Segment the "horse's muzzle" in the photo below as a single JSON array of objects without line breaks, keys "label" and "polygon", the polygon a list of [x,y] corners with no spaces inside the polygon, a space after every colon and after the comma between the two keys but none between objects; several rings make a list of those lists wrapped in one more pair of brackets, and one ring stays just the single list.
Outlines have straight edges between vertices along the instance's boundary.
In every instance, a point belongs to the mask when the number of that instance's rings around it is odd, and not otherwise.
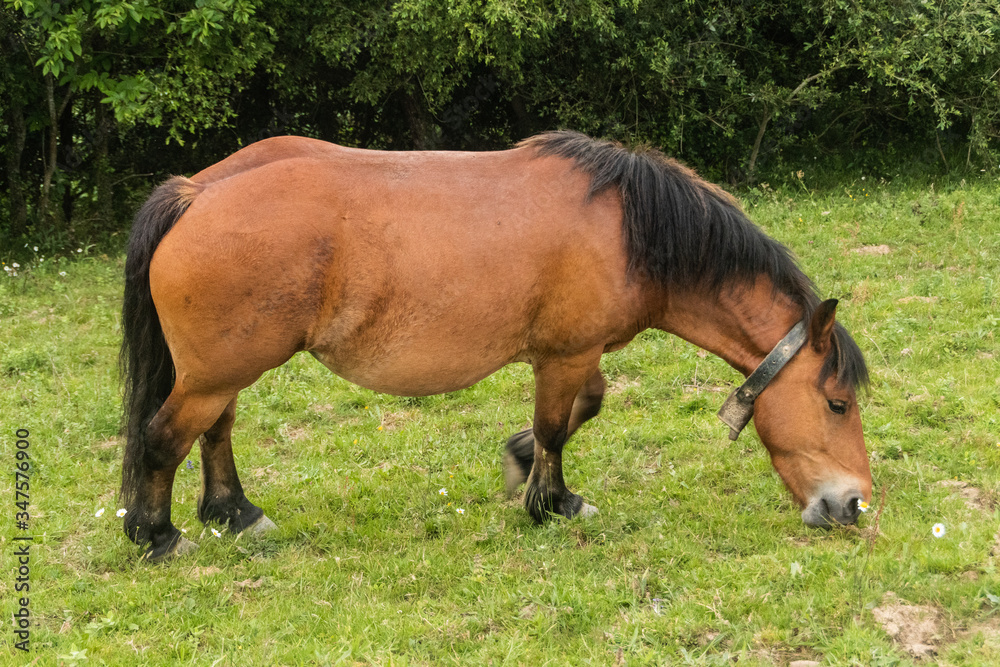
[{"label": "horse's muzzle", "polygon": [[830,527],[835,524],[854,524],[861,512],[859,505],[864,499],[861,493],[855,489],[845,492],[826,492],[812,499],[802,513],[802,519],[807,525],[815,527]]}]

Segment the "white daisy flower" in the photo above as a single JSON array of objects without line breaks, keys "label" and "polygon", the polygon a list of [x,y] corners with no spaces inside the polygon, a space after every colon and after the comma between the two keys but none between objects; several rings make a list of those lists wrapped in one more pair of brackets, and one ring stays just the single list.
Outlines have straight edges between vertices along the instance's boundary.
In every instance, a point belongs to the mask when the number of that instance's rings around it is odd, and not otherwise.
[{"label": "white daisy flower", "polygon": [[867,502],[863,501],[859,501],[858,504],[858,509],[862,512],[867,512],[869,508],[869,504]]},{"label": "white daisy flower", "polygon": [[456,511],[456,513],[460,515],[464,515],[465,514],[465,510],[462,508],[457,508]]},{"label": "white daisy flower", "polygon": [[944,536],[946,532],[945,526],[941,523],[936,523],[932,528],[932,533],[936,538],[940,538]]},{"label": "white daisy flower", "polygon": [[116,515],[118,517],[124,517],[127,513],[127,509],[123,508],[117,510]]},{"label": "white daisy flower", "polygon": [[214,536],[218,538],[221,537],[221,534],[217,529],[213,528],[212,527],[211,531]]},{"label": "white daisy flower", "polygon": [[442,496],[447,496],[448,494],[447,489],[443,487],[437,492]]},{"label": "white daisy flower", "polygon": [[100,508],[95,514],[94,516],[96,517],[100,517],[104,514],[105,510],[104,508]]}]

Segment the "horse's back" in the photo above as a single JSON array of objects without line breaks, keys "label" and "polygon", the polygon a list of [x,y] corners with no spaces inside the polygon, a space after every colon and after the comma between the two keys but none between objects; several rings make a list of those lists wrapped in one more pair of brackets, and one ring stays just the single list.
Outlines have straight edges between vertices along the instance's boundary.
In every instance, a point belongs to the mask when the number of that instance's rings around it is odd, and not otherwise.
[{"label": "horse's back", "polygon": [[292,136],[278,136],[255,142],[192,176],[191,180],[205,185],[217,182],[277,161],[299,158],[325,158],[345,149],[338,145],[306,137]]},{"label": "horse's back", "polygon": [[534,160],[524,149],[494,153],[391,153],[335,147],[318,156],[277,158],[209,184],[162,242],[151,267],[154,298],[170,343],[202,373],[209,369],[201,360],[235,356],[242,370],[224,373],[230,383],[248,385],[265,369],[278,365],[297,351],[309,350],[336,373],[363,386],[391,393],[430,394],[468,386],[509,362],[576,346],[593,346],[630,336],[631,293],[626,283],[617,196],[606,194],[587,200],[586,177],[553,160]]}]

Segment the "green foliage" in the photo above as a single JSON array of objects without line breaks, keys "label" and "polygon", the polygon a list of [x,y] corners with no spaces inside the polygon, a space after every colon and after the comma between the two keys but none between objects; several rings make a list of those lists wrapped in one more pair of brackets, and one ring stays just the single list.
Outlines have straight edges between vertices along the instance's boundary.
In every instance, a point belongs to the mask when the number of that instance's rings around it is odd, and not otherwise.
[{"label": "green foliage", "polygon": [[43,76],[50,74],[72,93],[83,93],[95,88],[104,96],[99,102],[112,106],[117,120],[125,125],[140,122],[156,127],[167,121],[170,138],[182,143],[184,138],[224,123],[234,113],[230,105],[235,86],[270,51],[269,31],[253,19],[255,5],[245,0],[209,0],[181,13],[166,12],[161,2],[110,0],[82,0],[75,2],[44,0],[6,0],[7,4],[24,12],[26,45],[39,53],[34,65]]},{"label": "green foliage", "polygon": [[[749,3],[648,0],[416,0],[304,3],[291,0],[201,0],[191,3],[144,0],[3,0],[0,10],[0,92],[7,104],[0,126],[1,148],[12,175],[0,207],[14,215],[0,217],[0,241],[23,244],[27,231],[46,232],[57,245],[102,238],[123,230],[135,195],[166,174],[195,172],[251,142],[276,134],[296,133],[354,145],[388,148],[501,148],[541,130],[565,127],[631,142],[649,142],[685,160],[713,179],[739,183],[763,181],[807,153],[833,161],[914,162],[973,173],[996,169],[1000,118],[1000,59],[997,36],[1000,12],[995,0],[898,1],[828,0],[804,5],[786,0]],[[62,206],[44,213],[34,209],[46,178]],[[56,166],[42,147],[56,130],[59,146]]]}]

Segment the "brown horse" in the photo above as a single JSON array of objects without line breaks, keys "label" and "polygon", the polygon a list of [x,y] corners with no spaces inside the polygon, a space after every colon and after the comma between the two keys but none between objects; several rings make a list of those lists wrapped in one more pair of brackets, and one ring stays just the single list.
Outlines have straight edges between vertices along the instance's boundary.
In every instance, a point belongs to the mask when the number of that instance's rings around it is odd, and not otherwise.
[{"label": "brown horse", "polygon": [[509,438],[505,465],[510,490],[526,480],[525,505],[535,519],[597,512],[564,484],[561,454],[567,438],[600,409],[605,386],[598,361],[650,326],[670,332],[718,355],[748,376],[792,328],[806,333],[804,345],[785,350],[787,362],[759,395],[750,395],[741,427],[751,415],[776,469],[813,526],[856,521],[859,501],[871,499],[871,479],[855,392],[868,378],[860,351],[835,318],[836,300],[821,302],[784,247],[755,228],[729,195],[652,149],[634,151],[566,131],[527,139],[512,150],[488,153],[367,151],[291,137],[261,141],[190,178],[173,177],[156,190],[134,219],[126,267],[122,359],[126,390],[126,443],[122,487],[126,532],[153,560],[192,548],[170,521],[171,495],[175,470],[201,436],[202,488],[197,510],[201,521],[225,523],[232,532],[275,526],[244,495],[233,460],[231,437],[238,393],[298,352],[308,351],[337,375],[375,391],[416,396],[464,389],[513,361],[531,363],[537,385],[533,427]]}]

